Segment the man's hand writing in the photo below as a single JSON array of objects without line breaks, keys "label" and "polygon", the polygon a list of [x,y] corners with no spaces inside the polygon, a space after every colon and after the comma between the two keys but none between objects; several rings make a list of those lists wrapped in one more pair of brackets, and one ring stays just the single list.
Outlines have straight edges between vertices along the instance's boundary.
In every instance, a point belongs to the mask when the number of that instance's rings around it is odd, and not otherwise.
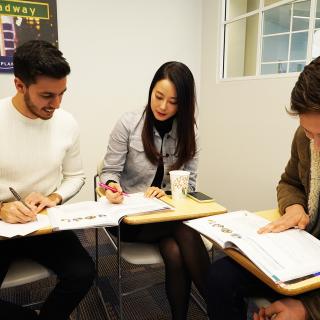
[{"label": "man's hand writing", "polygon": [[31,210],[28,209],[22,202],[18,201],[12,201],[14,202],[3,203],[1,207],[0,214],[0,219],[5,222],[10,223],[25,223],[36,220],[37,207],[33,205],[30,205]]},{"label": "man's hand writing", "polygon": [[[24,199],[25,201],[28,205],[36,207],[36,213],[37,213],[41,212],[44,208],[49,207],[53,207],[57,205],[57,204],[61,202],[61,198],[58,194],[53,194],[47,197],[37,192],[32,192]],[[57,197],[50,197],[53,195],[57,195]]]}]

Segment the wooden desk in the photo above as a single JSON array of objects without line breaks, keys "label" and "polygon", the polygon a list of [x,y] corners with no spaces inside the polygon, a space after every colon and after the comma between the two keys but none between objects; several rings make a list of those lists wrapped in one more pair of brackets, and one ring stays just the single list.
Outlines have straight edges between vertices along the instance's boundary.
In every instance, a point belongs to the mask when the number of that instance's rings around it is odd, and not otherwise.
[{"label": "wooden desk", "polygon": [[42,235],[46,234],[51,233],[53,232],[53,228],[49,227],[48,228],[40,229],[25,236],[31,236]]},{"label": "wooden desk", "polygon": [[[268,277],[258,268],[246,257],[236,250],[232,249],[227,249],[223,251],[242,266],[252,273],[261,280],[278,293],[289,296],[293,296],[299,294],[316,289],[320,289],[320,276],[308,279],[290,284],[276,284]],[[257,214],[271,221],[275,220],[281,216],[277,208],[272,210],[269,210],[257,212]]]},{"label": "wooden desk", "polygon": [[[225,208],[216,202],[202,203],[197,202],[188,197],[180,201],[174,202],[170,195],[166,195],[161,198],[162,202],[163,201],[176,208],[174,211],[164,211],[145,213],[124,217],[122,221],[127,224],[135,225],[142,224],[147,224],[151,223],[172,221],[181,220],[185,220],[208,216],[227,212],[226,208]],[[105,191],[102,187],[97,187],[96,192],[99,197],[105,197]]]},{"label": "wooden desk", "polygon": [[174,202],[170,196],[165,196],[160,199],[176,208],[174,211],[163,211],[147,213],[145,214],[128,216],[123,219],[124,223],[133,225],[172,221],[181,220],[185,220],[208,216],[218,214],[224,213],[228,210],[216,202],[204,203],[199,203],[194,200],[187,198],[177,202]]}]

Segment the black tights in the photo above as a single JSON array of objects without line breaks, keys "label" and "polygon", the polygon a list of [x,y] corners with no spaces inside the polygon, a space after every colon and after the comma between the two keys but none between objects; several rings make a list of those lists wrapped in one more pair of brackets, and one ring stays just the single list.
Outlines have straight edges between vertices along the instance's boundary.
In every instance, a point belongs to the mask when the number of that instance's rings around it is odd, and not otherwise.
[{"label": "black tights", "polygon": [[[166,291],[172,313],[172,318],[176,320],[179,319],[187,319],[187,314],[190,294],[191,282],[193,282],[202,296],[206,297],[205,284],[206,277],[210,263],[208,253],[204,244],[200,236],[197,232],[180,222],[169,222],[167,223],[161,223],[139,226],[135,230],[124,225],[121,232],[126,241],[132,241],[148,243],[158,242],[160,251],[164,261],[165,267],[165,279]],[[130,237],[129,234],[132,230],[135,236]]]}]

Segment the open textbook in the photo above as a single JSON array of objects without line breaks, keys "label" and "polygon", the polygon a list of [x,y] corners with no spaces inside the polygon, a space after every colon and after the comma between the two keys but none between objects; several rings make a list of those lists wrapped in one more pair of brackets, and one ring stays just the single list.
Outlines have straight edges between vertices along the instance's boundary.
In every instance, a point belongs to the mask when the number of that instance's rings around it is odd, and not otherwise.
[{"label": "open textbook", "polygon": [[164,210],[175,210],[170,205],[156,198],[146,198],[143,193],[134,193],[124,197],[123,203],[119,204],[112,204],[104,197],[100,198],[98,202],[92,201],[79,202],[71,204],[65,204],[47,209],[47,215],[39,214],[37,221],[31,222],[24,224],[11,224],[0,221],[0,236],[9,237],[28,234],[42,228],[50,227],[56,230],[79,229],[100,226],[114,226],[118,225],[120,219],[125,216]]},{"label": "open textbook", "polygon": [[262,271],[271,279],[276,283],[281,283],[311,275],[318,275],[320,271],[320,240],[305,231],[297,229],[292,229],[279,233],[258,234],[256,230],[270,222],[266,219],[247,211],[238,211],[229,213],[186,221],[185,223],[216,243],[223,248],[232,248],[238,250],[246,256]]},{"label": "open textbook", "polygon": [[50,228],[50,222],[46,214],[38,214],[37,216],[37,220],[23,224],[18,223],[16,224],[7,223],[2,221],[0,221],[0,236],[10,238],[16,236],[24,236],[40,229]]}]

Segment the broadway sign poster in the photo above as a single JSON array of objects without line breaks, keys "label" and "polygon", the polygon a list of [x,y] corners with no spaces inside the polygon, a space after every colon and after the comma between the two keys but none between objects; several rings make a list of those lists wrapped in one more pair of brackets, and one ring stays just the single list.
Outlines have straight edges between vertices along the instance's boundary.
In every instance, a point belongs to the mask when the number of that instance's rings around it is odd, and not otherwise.
[{"label": "broadway sign poster", "polygon": [[16,47],[29,40],[39,39],[48,41],[57,46],[58,46],[57,17],[56,0],[38,1],[1,0],[0,1],[0,72],[13,72],[13,61],[12,57]]}]

